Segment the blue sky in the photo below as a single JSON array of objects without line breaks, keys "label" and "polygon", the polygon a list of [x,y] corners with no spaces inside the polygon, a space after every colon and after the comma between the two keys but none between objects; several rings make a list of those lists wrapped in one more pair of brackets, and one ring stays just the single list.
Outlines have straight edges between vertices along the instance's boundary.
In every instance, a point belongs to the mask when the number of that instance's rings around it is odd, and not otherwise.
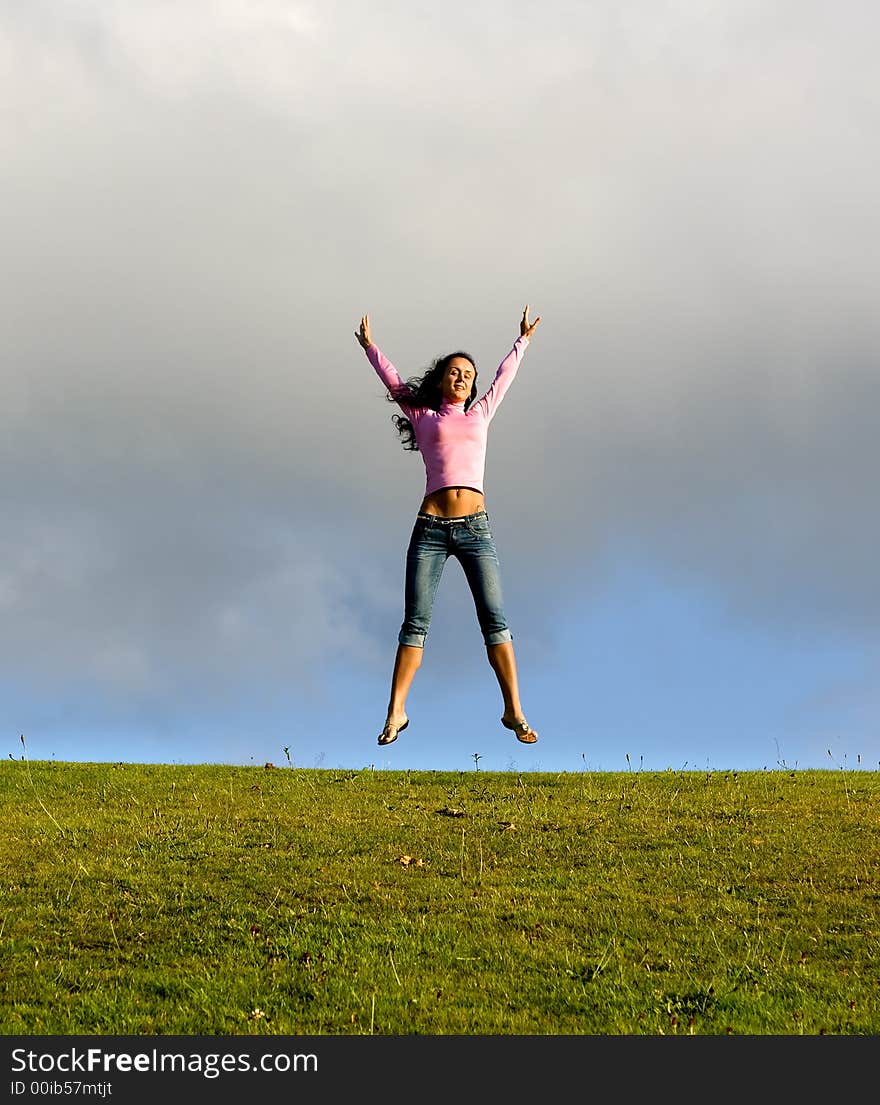
[{"label": "blue sky", "polygon": [[[659,3],[382,5],[245,2],[138,4],[81,2],[5,7],[0,17],[4,325],[0,329],[2,720],[9,755],[75,761],[202,762],[340,768],[548,771],[868,767],[880,765],[880,599],[875,475],[880,457],[876,121],[880,88],[871,76],[880,17],[869,3]],[[516,336],[524,303],[543,321],[490,431],[485,493],[497,540],[526,713],[541,739],[528,749],[500,726],[501,703],[458,564],[447,565],[423,662],[409,698],[410,727],[391,748],[377,748],[402,610],[403,554],[425,482],[420,458],[400,448],[380,386],[353,335],[361,315],[405,377],[454,348],[473,352],[485,387]]]}]

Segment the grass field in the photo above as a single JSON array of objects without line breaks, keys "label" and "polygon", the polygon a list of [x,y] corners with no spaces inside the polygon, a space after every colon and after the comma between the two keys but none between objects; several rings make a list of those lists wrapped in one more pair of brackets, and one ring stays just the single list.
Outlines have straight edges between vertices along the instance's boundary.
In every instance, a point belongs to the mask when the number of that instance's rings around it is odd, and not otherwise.
[{"label": "grass field", "polygon": [[29,762],[7,760],[0,769],[2,900],[0,907],[0,990],[3,1034],[252,1035],[879,1034],[880,1026],[880,772],[859,770],[732,772],[593,773],[387,772],[274,768]]}]

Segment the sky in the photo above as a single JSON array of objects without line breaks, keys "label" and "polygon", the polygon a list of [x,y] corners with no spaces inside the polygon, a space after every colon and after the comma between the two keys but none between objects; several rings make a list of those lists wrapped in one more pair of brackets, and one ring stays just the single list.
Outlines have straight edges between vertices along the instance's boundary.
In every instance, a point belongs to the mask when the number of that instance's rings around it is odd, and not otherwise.
[{"label": "sky", "polygon": [[[469,771],[880,768],[880,524],[876,486],[880,462],[880,163],[877,5],[857,0],[585,0],[581,3],[223,0],[0,0],[0,518],[0,713],[5,759]],[[452,349],[472,352],[483,391],[518,334],[523,305],[542,320],[490,430],[485,485],[516,653],[523,708],[540,741],[526,748],[500,725],[502,704],[459,564],[447,564],[423,660],[408,700],[409,727],[391,747],[378,748],[402,612],[404,553],[426,481],[420,455],[402,450],[381,385],[354,337],[361,315],[370,314],[373,338],[406,378]]]}]

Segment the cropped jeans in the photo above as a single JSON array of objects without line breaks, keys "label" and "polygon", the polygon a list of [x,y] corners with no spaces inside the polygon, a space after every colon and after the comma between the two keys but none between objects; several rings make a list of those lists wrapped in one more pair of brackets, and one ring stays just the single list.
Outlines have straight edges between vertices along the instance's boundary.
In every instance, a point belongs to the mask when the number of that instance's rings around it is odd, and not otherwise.
[{"label": "cropped jeans", "polygon": [[452,555],[460,561],[474,600],[478,621],[486,646],[513,641],[503,608],[499,562],[487,512],[481,511],[467,516],[443,518],[421,513],[417,515],[406,556],[405,601],[404,619],[398,637],[399,644],[423,648],[431,619],[435,595],[446,562]]}]

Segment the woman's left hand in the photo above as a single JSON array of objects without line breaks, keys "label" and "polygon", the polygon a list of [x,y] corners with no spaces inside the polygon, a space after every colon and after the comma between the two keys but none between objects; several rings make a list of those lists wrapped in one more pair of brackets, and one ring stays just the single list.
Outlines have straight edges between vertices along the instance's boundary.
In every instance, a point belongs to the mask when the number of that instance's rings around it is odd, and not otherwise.
[{"label": "woman's left hand", "polygon": [[530,325],[528,318],[529,305],[527,303],[523,312],[520,326],[521,336],[526,336],[530,340],[541,319],[539,315]]}]

